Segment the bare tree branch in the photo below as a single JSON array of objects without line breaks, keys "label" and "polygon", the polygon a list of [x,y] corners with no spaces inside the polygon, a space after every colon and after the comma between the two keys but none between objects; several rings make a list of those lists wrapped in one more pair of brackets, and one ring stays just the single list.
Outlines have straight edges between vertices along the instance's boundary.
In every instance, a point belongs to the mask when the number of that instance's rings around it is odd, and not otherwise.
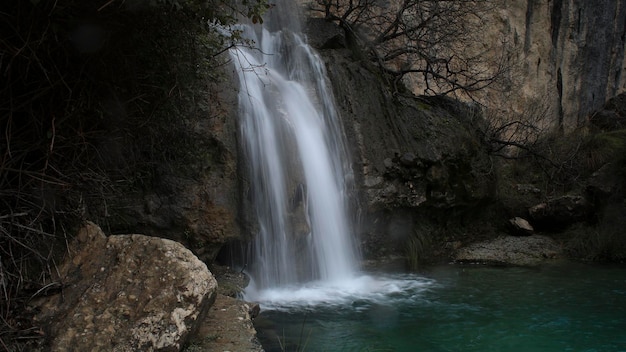
[{"label": "bare tree branch", "polygon": [[485,22],[484,17],[496,4],[496,0],[399,0],[395,1],[373,0],[317,0],[315,10],[324,13],[327,20],[335,21],[369,53],[371,59],[384,71],[395,77],[395,81],[411,78],[422,86],[425,94],[440,94],[445,95],[459,92],[471,96],[471,93],[491,87],[506,77],[505,73],[510,69],[507,43],[503,41],[496,45],[487,42],[481,38],[481,29]]}]

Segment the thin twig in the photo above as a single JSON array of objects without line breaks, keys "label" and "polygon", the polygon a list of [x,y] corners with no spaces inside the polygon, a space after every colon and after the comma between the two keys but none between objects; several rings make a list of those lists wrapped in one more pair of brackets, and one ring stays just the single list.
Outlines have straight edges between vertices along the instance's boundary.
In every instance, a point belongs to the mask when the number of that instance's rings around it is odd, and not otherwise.
[{"label": "thin twig", "polygon": [[0,216],[0,220],[2,219],[18,217],[29,215],[29,213],[27,212],[22,212],[20,213],[16,213],[12,214],[2,215]]}]

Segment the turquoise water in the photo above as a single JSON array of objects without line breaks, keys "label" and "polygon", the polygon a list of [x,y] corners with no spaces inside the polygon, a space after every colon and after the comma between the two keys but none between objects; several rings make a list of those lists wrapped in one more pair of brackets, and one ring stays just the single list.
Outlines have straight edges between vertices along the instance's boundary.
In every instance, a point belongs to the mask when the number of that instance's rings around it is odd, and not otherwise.
[{"label": "turquoise water", "polygon": [[255,322],[261,342],[267,351],[509,351],[626,351],[626,267],[577,265],[570,264],[538,268],[516,268],[469,266],[442,266],[429,269],[418,275],[365,275],[352,282],[313,285],[298,289],[277,290],[262,297],[262,312]]}]

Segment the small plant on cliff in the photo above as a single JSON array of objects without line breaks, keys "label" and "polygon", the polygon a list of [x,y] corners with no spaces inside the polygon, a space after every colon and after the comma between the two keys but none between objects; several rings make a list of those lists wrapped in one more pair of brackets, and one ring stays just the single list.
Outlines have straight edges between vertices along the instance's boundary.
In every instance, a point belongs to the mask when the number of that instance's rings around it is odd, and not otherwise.
[{"label": "small plant on cliff", "polygon": [[426,257],[431,249],[431,241],[428,235],[419,231],[414,231],[412,235],[407,239],[406,244],[406,248],[405,252],[407,263],[408,269],[412,271],[417,271],[421,266],[426,258]]}]

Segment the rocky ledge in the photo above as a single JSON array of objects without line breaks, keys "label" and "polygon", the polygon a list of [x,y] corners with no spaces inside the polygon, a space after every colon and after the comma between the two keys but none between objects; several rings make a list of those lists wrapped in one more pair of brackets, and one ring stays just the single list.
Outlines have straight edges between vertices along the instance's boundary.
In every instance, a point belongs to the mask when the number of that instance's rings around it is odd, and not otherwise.
[{"label": "rocky ledge", "polygon": [[210,309],[209,313],[201,324],[197,334],[190,341],[189,345],[184,352],[224,351],[237,352],[242,351],[260,352],[264,351],[260,343],[256,337],[256,331],[252,324],[252,319],[258,312],[258,305],[248,303],[226,295],[218,294],[216,301]]},{"label": "rocky ledge", "polygon": [[552,239],[546,236],[537,235],[523,237],[511,236],[502,236],[490,241],[475,243],[459,249],[454,258],[456,262],[467,263],[474,263],[500,265],[509,265],[532,266],[543,264],[552,261],[563,258],[562,252],[560,246]]}]

